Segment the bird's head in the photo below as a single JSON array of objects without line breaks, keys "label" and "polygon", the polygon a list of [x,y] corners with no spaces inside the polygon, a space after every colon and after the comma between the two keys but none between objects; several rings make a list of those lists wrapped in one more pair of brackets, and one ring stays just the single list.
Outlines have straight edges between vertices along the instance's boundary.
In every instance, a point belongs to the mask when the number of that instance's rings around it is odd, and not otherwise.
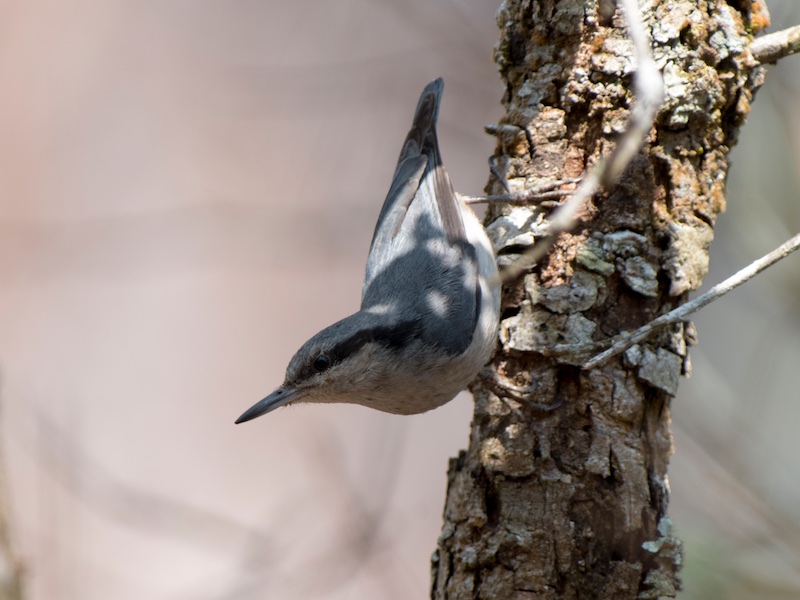
[{"label": "bird's head", "polygon": [[396,354],[412,343],[418,332],[418,328],[414,322],[406,322],[388,326],[380,323],[385,317],[361,311],[322,330],[307,341],[296,353],[289,363],[283,384],[240,416],[236,423],[246,422],[282,406],[299,402],[336,403],[354,403],[377,407],[375,397],[387,393],[390,383],[391,373],[397,363]]}]

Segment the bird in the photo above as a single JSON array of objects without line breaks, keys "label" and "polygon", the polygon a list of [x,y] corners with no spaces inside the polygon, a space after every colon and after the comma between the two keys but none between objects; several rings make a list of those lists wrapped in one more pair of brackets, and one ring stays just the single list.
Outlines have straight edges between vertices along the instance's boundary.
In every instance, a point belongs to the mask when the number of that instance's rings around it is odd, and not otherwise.
[{"label": "bird", "polygon": [[490,359],[496,345],[500,311],[500,282],[493,250],[483,226],[452,185],[441,159],[436,129],[444,82],[440,77],[424,87],[397,163],[390,187],[377,220],[366,264],[360,310],[315,334],[295,353],[287,368],[284,383],[242,414],[235,423],[244,423],[283,406],[299,403],[351,403],[398,415],[420,414],[449,402],[472,381]]}]

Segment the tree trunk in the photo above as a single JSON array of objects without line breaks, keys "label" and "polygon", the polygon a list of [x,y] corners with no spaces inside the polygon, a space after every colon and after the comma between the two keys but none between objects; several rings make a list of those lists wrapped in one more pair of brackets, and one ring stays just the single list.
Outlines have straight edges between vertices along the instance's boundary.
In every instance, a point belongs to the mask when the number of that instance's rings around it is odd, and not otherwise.
[{"label": "tree trunk", "polygon": [[[573,232],[561,236],[549,254],[526,274],[504,288],[500,346],[493,362],[505,399],[496,394],[497,387],[476,382],[472,388],[476,401],[469,448],[451,461],[443,528],[433,560],[432,599],[637,598],[673,597],[680,587],[681,543],[672,535],[668,512],[667,466],[672,450],[669,409],[681,375],[690,371],[686,347],[693,337],[690,324],[661,331],[645,342],[587,372],[576,366],[584,356],[548,356],[547,347],[604,340],[624,330],[632,330],[685,301],[707,272],[708,250],[717,216],[724,208],[728,155],[764,74],[750,54],[751,33],[764,25],[748,0],[642,0],[643,21],[652,39],[654,57],[665,78],[666,99],[647,141],[614,188],[595,197]],[[636,67],[620,10],[606,15],[597,0],[505,0],[497,14],[501,37],[494,56],[506,85],[504,126],[497,129],[496,163],[514,190],[582,174],[612,147],[618,134],[624,130],[634,101],[630,80]],[[550,208],[532,206],[491,208],[487,217],[488,229],[497,243],[501,262],[528,243]],[[495,180],[491,192],[503,191]]]}]

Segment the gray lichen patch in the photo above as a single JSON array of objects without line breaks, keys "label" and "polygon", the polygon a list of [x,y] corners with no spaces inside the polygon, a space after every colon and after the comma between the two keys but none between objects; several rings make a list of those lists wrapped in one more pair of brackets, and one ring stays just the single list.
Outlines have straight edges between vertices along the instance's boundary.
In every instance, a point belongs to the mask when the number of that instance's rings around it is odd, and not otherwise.
[{"label": "gray lichen patch", "polygon": [[650,297],[656,297],[658,293],[658,282],[657,278],[659,269],[658,264],[648,255],[650,244],[648,239],[644,236],[631,231],[623,230],[603,235],[601,246],[608,260],[615,256],[615,266],[622,279],[631,290],[639,294]]},{"label": "gray lichen patch", "polygon": [[639,363],[638,377],[653,386],[673,396],[677,392],[683,361],[681,357],[663,348],[659,348],[654,352],[648,349],[644,349]]},{"label": "gray lichen patch", "polygon": [[564,314],[585,311],[592,307],[598,299],[598,288],[604,284],[598,276],[583,270],[576,270],[566,283],[547,287],[538,284],[536,276],[530,275],[525,277],[525,288],[529,298],[534,304],[538,304],[555,313]]},{"label": "gray lichen patch", "polygon": [[627,230],[622,230],[604,234],[602,237],[602,248],[608,254],[617,256],[623,258],[638,255],[648,246],[648,239],[643,235]]},{"label": "gray lichen patch", "polygon": [[589,341],[597,327],[595,323],[579,314],[557,314],[543,308],[534,308],[530,302],[526,300],[522,303],[520,312],[502,321],[500,333],[501,340],[509,349],[524,352],[533,352],[552,347],[558,344],[575,344]]},{"label": "gray lichen patch", "polygon": [[676,0],[668,8],[661,8],[660,12],[652,30],[652,39],[660,44],[665,44],[670,41],[679,39],[681,32],[702,21],[702,17],[697,8],[695,2],[687,0]]},{"label": "gray lichen patch", "polygon": [[668,516],[664,516],[659,521],[657,528],[659,536],[656,540],[647,541],[642,544],[642,548],[656,556],[662,566],[649,572],[644,581],[646,589],[639,594],[638,599],[653,599],[671,597],[675,597],[677,590],[675,584],[675,578],[671,576],[671,572],[680,567],[684,561],[684,551],[682,542],[674,536],[672,523]]},{"label": "gray lichen patch", "polygon": [[535,213],[525,207],[513,207],[505,214],[497,218],[486,228],[487,234],[491,242],[496,255],[501,256],[501,252],[511,246],[527,247],[533,245],[536,239],[546,235],[548,228],[542,213]]},{"label": "gray lichen patch", "polygon": [[709,260],[707,251],[713,239],[713,230],[705,223],[697,218],[692,224],[672,222],[667,226],[666,230],[669,236],[670,245],[664,256],[663,267],[670,276],[670,282],[669,295],[678,296],[688,291],[697,289],[702,282],[703,277],[707,274]]},{"label": "gray lichen patch", "polygon": [[640,256],[636,256],[623,260],[618,265],[618,269],[623,280],[628,286],[632,290],[644,296],[655,297],[658,295],[657,267],[650,263]]},{"label": "gray lichen patch", "polygon": [[602,248],[602,237],[593,236],[587,239],[579,246],[576,256],[576,262],[583,267],[598,274],[606,276],[611,275],[615,269],[614,264],[606,260],[607,256],[606,252]]}]

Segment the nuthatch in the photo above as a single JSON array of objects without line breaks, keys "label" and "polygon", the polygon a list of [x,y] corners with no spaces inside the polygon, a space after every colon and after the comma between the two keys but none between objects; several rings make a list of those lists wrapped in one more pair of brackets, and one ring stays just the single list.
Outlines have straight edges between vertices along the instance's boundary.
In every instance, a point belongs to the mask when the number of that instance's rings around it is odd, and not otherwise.
[{"label": "nuthatch", "polygon": [[491,245],[475,214],[454,191],[440,156],[435,125],[444,84],[440,78],[427,85],[420,97],[411,128],[402,147],[391,185],[378,219],[367,260],[360,311],[313,335],[291,359],[282,385],[239,417],[236,423],[248,421],[284,405],[300,402],[353,403],[395,414],[417,414],[439,407],[464,389],[490,359],[496,342],[500,305],[500,285]]}]

